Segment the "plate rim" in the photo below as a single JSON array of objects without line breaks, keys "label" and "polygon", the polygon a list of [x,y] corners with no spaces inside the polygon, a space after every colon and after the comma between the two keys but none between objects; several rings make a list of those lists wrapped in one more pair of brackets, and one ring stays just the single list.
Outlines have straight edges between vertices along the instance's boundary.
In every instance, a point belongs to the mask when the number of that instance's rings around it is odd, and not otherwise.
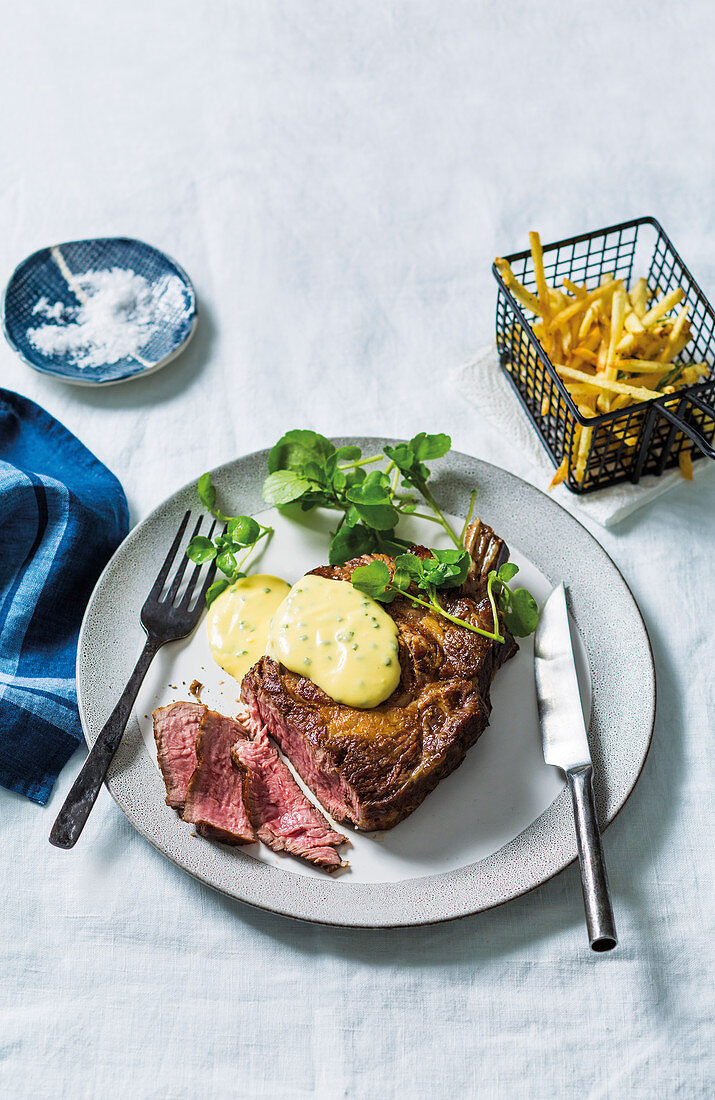
[{"label": "plate rim", "polygon": [[[566,784],[548,807],[512,840],[490,855],[472,864],[430,876],[420,876],[389,884],[395,887],[417,883],[428,884],[451,879],[487,864],[521,846],[528,835],[558,823],[563,834],[564,813],[569,826],[557,845],[558,858],[537,878],[494,900],[479,902],[475,896],[454,911],[422,916],[415,913],[383,920],[337,917],[324,912],[325,904],[318,904],[318,913],[303,905],[301,912],[270,899],[247,896],[245,890],[229,888],[216,882],[198,866],[188,866],[168,850],[165,841],[146,827],[127,803],[126,791],[122,790],[122,751],[121,746],[106,782],[112,797],[129,821],[157,850],[190,875],[220,893],[254,907],[302,921],[336,927],[367,928],[398,928],[443,923],[490,910],[532,891],[550,880],[573,863],[577,857],[575,834],[573,830],[570,797]],[[477,468],[484,467],[494,477],[511,481],[529,496],[534,493],[544,508],[554,507],[567,524],[572,523],[585,536],[596,556],[600,556],[615,573],[639,625],[645,645],[643,652],[650,677],[650,694],[639,703],[648,707],[649,722],[640,757],[615,805],[600,815],[604,832],[629,799],[640,777],[651,747],[656,714],[657,686],[652,646],[645,621],[631,589],[612,558],[585,526],[565,508],[530,483],[494,464],[459,451],[451,450],[439,474],[445,479],[457,472],[446,468],[448,460],[465,463],[474,469],[473,478],[477,478]],[[103,570],[88,602],[79,633],[76,664],[78,705],[86,743],[90,748],[95,739],[86,720],[82,665],[91,615],[105,581],[130,542],[155,522],[160,513],[189,492],[195,491],[196,479],[192,479],[170,494],[130,531]],[[230,476],[237,466],[266,461],[270,448],[261,448],[221,464],[210,471],[214,479]],[[297,875],[259,862],[237,849],[234,853],[265,869],[265,874],[299,880],[308,895],[325,881]],[[400,441],[396,437],[347,436],[331,438],[336,446],[351,444],[377,446]],[[370,892],[386,883],[362,883],[349,885],[350,892]],[[147,751],[146,760],[154,766]],[[240,871],[236,876],[240,887]],[[596,777],[597,802],[599,793]]]},{"label": "plate rim", "polygon": [[[9,346],[22,363],[36,372],[64,383],[84,387],[110,387],[151,375],[169,364],[183,352],[191,341],[197,328],[199,310],[195,287],[183,266],[164,250],[139,238],[119,235],[115,236],[82,238],[45,245],[33,251],[15,265],[5,285],[0,304],[0,327]],[[97,241],[118,241],[138,244],[158,254],[168,261],[176,270],[191,294],[191,325],[184,341],[156,363],[149,366],[140,365],[141,369],[114,378],[102,380],[75,377],[32,361],[21,350],[7,327],[6,316],[7,295],[12,283],[20,269],[42,253],[72,245],[85,244]]]}]

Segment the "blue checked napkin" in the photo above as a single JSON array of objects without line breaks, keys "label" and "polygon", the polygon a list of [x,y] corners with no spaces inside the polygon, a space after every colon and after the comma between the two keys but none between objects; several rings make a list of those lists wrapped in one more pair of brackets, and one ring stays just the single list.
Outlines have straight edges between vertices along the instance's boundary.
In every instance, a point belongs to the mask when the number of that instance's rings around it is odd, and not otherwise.
[{"label": "blue checked napkin", "polygon": [[45,805],[60,770],[83,738],[76,699],[75,665],[78,631],[90,593],[103,567],[128,530],[128,510],[125,495],[117,479],[67,429],[32,401],[0,388],[0,784]]}]

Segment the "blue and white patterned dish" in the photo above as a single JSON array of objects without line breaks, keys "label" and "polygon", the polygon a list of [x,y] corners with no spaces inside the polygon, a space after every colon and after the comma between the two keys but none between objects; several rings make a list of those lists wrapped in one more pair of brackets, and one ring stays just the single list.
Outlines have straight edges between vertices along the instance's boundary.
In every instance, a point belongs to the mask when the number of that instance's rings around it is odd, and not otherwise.
[{"label": "blue and white patterned dish", "polygon": [[[153,372],[175,358],[188,344],[196,326],[197,312],[194,288],[184,270],[164,253],[141,241],[121,237],[117,238],[99,238],[70,242],[42,249],[29,256],[15,269],[5,292],[2,315],[3,330],[8,341],[24,362],[34,369],[71,383],[83,385],[108,385]],[[76,309],[79,301],[67,274],[78,276],[88,272],[103,272],[119,268],[143,277],[153,287],[159,280],[176,279],[181,289],[170,311],[148,341],[136,354],[128,355],[114,362],[81,365],[70,351],[46,353],[34,345],[29,334],[39,325],[37,307],[42,298],[49,303],[61,303],[65,311]],[[46,323],[62,325],[63,319],[45,316]]]}]

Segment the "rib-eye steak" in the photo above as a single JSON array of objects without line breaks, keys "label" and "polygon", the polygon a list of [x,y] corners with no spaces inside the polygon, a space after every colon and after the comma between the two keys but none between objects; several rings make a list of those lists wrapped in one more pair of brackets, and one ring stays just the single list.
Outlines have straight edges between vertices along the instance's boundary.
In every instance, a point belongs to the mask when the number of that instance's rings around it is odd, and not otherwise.
[{"label": "rib-eye steak", "polygon": [[212,711],[204,705],[190,702],[177,702],[153,711],[154,732],[160,766],[167,790],[167,801],[186,821],[195,823],[198,832],[209,838],[232,844],[250,843],[258,838],[275,852],[285,851],[328,871],[334,871],[344,865],[336,849],[347,841],[346,837],[334,831],[319,809],[308,800],[263,729],[257,731],[254,739],[242,723]]},{"label": "rib-eye steak", "polygon": [[[241,694],[255,728],[265,725],[311,790],[337,821],[353,823],[359,830],[390,829],[417,808],[429,792],[460,763],[489,723],[491,682],[498,668],[518,650],[515,641],[502,624],[503,643],[495,642],[453,623],[399,596],[386,609],[398,627],[401,680],[393,695],[369,711],[336,703],[316,685],[265,656],[243,677]],[[468,528],[464,544],[474,560],[463,587],[438,593],[445,611],[491,631],[494,623],[486,589],[488,572],[508,559],[508,548],[491,529],[477,520]],[[378,558],[394,570],[394,559],[384,555],[365,555],[341,566],[317,568],[315,574],[337,580],[349,580],[354,569]],[[414,548],[413,552],[427,556],[425,548]]]},{"label": "rib-eye steak", "polygon": [[321,812],[310,803],[274,747],[269,741],[265,728],[257,731],[253,740],[238,740],[231,750],[234,763],[244,771],[244,795],[246,807],[259,839],[274,851],[286,851],[328,871],[333,871],[344,866],[336,848],[347,842],[347,838],[333,830]]},{"label": "rib-eye steak", "polygon": [[179,812],[183,812],[188,784],[197,765],[196,739],[200,723],[206,709],[203,705],[193,702],[179,702],[153,710],[153,729],[159,764],[167,791],[166,803]]},{"label": "rib-eye steak", "polygon": [[230,748],[238,740],[249,736],[248,732],[236,721],[204,707],[196,743],[197,766],[188,785],[183,815],[184,820],[195,823],[197,831],[202,835],[225,843],[237,845],[254,842],[255,832],[245,805],[243,795],[243,773],[233,765]]}]

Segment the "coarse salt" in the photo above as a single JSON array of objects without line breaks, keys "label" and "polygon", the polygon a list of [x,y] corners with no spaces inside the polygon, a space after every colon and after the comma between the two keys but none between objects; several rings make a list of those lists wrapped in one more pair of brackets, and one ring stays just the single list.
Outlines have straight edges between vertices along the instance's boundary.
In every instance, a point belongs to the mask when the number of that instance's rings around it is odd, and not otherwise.
[{"label": "coarse salt", "polygon": [[33,308],[33,313],[51,322],[29,329],[27,335],[30,342],[37,350],[48,356],[66,356],[80,368],[96,367],[129,358],[136,358],[162,328],[175,323],[186,310],[182,281],[175,275],[165,275],[153,282],[131,270],[115,267],[108,270],[95,270],[73,275],[71,286],[80,303],[74,307],[58,301],[52,304],[42,296]]}]

